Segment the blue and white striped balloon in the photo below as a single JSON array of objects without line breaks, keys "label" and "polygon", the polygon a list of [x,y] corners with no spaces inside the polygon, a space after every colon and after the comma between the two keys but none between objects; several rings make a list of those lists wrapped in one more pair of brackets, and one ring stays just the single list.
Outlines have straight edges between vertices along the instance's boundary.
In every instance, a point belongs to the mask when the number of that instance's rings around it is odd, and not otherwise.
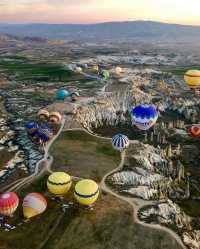
[{"label": "blue and white striped balloon", "polygon": [[112,139],[112,144],[113,148],[119,151],[123,151],[124,149],[128,148],[129,144],[129,140],[128,137],[122,134],[119,134],[115,135]]},{"label": "blue and white striped balloon", "polygon": [[153,105],[139,105],[134,108],[133,109],[131,113],[132,118],[132,122],[138,129],[143,130],[147,130],[151,128],[156,122],[158,118],[158,113],[156,109]]}]

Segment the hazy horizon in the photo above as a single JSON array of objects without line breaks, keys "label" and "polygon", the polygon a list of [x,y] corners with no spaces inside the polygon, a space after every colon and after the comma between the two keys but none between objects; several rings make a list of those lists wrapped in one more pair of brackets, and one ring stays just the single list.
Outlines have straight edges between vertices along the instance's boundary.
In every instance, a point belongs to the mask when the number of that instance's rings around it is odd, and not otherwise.
[{"label": "hazy horizon", "polygon": [[127,0],[122,1],[116,0],[103,0],[99,1],[95,0],[59,0],[61,1],[53,0],[0,0],[0,23],[19,24],[41,23],[56,24],[93,24],[105,22],[128,21],[134,21],[138,20],[153,21],[177,24],[192,25],[200,25],[199,8],[200,10],[200,1],[194,0],[184,2],[181,0],[139,0],[141,1]]},{"label": "hazy horizon", "polygon": [[9,22],[0,22],[0,25],[32,25],[37,24],[46,25],[50,24],[48,25],[93,25],[107,23],[117,23],[140,22],[150,22],[166,24],[182,25],[191,26],[195,26],[200,27],[200,24],[184,24],[171,22],[167,22],[154,20],[147,20],[138,19],[134,20],[123,20],[117,21],[119,20],[111,21],[94,22],[88,23],[69,23],[71,22],[65,23],[60,23],[42,22],[23,22],[19,23]]}]

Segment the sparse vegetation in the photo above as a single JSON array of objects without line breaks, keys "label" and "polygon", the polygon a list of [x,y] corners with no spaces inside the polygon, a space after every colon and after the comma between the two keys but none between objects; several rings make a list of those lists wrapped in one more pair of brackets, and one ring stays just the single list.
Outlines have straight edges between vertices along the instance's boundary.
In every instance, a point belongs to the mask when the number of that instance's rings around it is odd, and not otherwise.
[{"label": "sparse vegetation", "polygon": [[[33,218],[27,222],[23,222],[22,208],[19,208],[13,219],[8,219],[8,223],[12,223],[13,225],[17,225],[17,228],[9,232],[4,231],[1,227],[0,238],[1,242],[0,249],[37,249],[41,248],[50,249],[77,249],[81,248],[86,249],[90,248],[97,249],[117,249],[158,249],[163,248],[168,249],[172,248],[177,249],[181,248],[167,233],[149,229],[133,223],[132,208],[125,203],[107,194],[102,193],[93,210],[87,209],[74,205],[63,212],[61,208],[62,203],[74,202],[73,193],[73,187],[71,190],[60,203],[51,200],[50,196],[43,187],[38,189],[48,198],[48,209],[42,214]],[[43,186],[46,176],[45,176],[19,193],[22,199],[27,192],[35,191],[35,186]]]},{"label": "sparse vegetation", "polygon": [[92,178],[98,181],[108,172],[117,167],[120,160],[119,153],[113,150],[110,141],[96,138],[88,134],[83,131],[67,131],[63,132],[53,146],[50,153],[54,156],[53,169],[56,170],[62,170],[66,171],[70,174],[75,176],[87,178]]}]

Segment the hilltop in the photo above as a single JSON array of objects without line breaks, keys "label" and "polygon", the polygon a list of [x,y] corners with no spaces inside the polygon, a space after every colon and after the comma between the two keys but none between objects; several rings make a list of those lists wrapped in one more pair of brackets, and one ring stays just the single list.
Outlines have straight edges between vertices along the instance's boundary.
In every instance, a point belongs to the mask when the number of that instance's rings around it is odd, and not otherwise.
[{"label": "hilltop", "polygon": [[0,24],[0,33],[9,34],[26,37],[39,37],[47,39],[62,39],[70,41],[70,40],[97,41],[138,41],[145,42],[149,41],[164,42],[200,42],[200,27],[198,26],[171,24],[157,22],[147,21],[131,21],[129,22],[111,22],[95,24]]}]

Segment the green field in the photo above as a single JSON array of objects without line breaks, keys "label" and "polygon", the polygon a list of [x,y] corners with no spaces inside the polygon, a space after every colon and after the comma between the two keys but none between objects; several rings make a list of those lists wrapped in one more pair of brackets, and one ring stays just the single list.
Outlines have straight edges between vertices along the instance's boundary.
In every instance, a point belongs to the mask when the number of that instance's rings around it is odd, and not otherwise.
[{"label": "green field", "polygon": [[96,138],[90,135],[83,131],[67,131],[62,133],[56,141],[51,149],[50,153],[54,158],[52,169],[56,171],[62,170],[68,172],[70,175],[87,178],[91,178],[99,182],[105,174],[109,172],[113,169],[117,167],[120,161],[120,156],[118,152],[114,151],[111,145],[111,141],[102,139]]},{"label": "green field", "polygon": [[71,75],[71,72],[67,69],[65,68],[61,65],[53,63],[36,63],[29,60],[23,57],[16,57],[12,58],[8,57],[7,58],[3,57],[4,58],[0,57],[0,69],[4,71],[10,75],[16,75],[16,79],[19,80],[30,80],[28,79],[34,80],[47,81],[51,80],[56,81],[67,81]]},{"label": "green field", "polygon": [[200,66],[198,65],[194,65],[196,66],[185,67],[187,66],[183,67],[176,67],[169,69],[164,70],[167,72],[170,72],[175,75],[179,76],[183,76],[188,70],[195,69],[200,70]]}]

